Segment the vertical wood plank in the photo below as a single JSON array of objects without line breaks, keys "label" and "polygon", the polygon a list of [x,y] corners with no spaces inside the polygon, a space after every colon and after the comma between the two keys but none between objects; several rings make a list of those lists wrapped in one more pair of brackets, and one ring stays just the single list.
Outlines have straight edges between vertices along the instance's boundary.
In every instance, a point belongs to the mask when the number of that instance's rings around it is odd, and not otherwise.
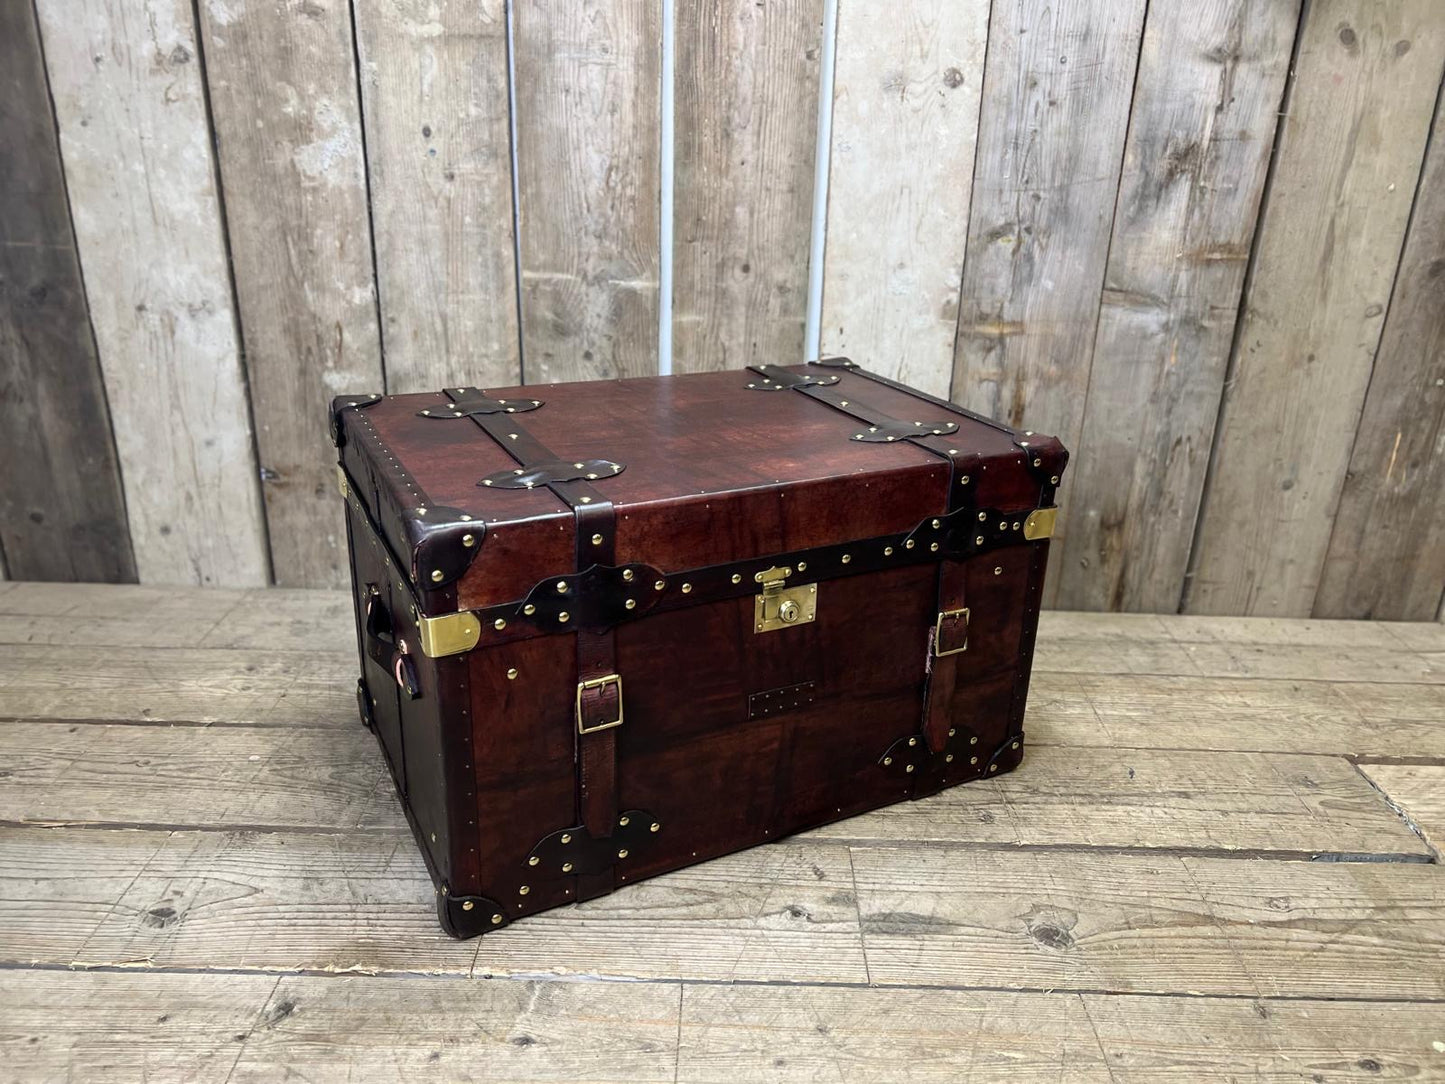
[{"label": "vertical wood plank", "polygon": [[522,348],[528,383],[649,375],[657,371],[660,241],[660,134],[661,0],[528,0],[514,8],[519,229],[521,261]]},{"label": "vertical wood plank", "polygon": [[258,477],[237,339],[192,10],[184,0],[39,0],[38,6],[78,245],[112,417],[140,581],[248,586],[268,581]]},{"label": "vertical wood plank", "polygon": [[720,0],[712,4],[678,3],[676,35],[677,48],[674,279],[674,372],[736,368],[756,363],[792,364],[803,360],[821,40],[822,0]]},{"label": "vertical wood plank", "polygon": [[[1099,306],[1145,8],[1144,0],[995,0],[992,13],[971,211],[954,358],[952,397],[964,405],[1014,424],[1054,434],[1077,453]],[[1071,482],[1060,490],[1061,515],[1052,562],[1056,569],[1067,538]],[[1051,605],[1060,579],[1050,576],[1045,601]]]},{"label": "vertical wood plank", "polygon": [[949,390],[959,289],[967,228],[989,19],[990,0],[963,0],[947,4],[918,0],[882,5],[860,0],[841,0],[839,9],[821,326],[823,354],[847,354],[867,367],[946,398]]},{"label": "vertical wood plank", "polygon": [[1445,503],[1440,496],[1445,487],[1445,101],[1437,102],[1435,120],[1404,251],[1333,528],[1314,616],[1433,621],[1445,594]]},{"label": "vertical wood plank", "polygon": [[1088,386],[1087,411],[1069,489],[1073,511],[1059,564],[1060,584],[1056,604],[1068,609],[1175,611],[1181,596],[1240,297],[1299,14],[1300,0],[1201,0],[1195,3],[1153,5],[1146,23]]},{"label": "vertical wood plank", "polygon": [[340,587],[347,582],[345,528],[334,490],[334,467],[327,451],[326,408],[334,395],[383,389],[350,20],[347,5],[306,0],[251,0],[243,5],[218,1],[201,4],[205,55],[262,478],[272,561],[277,584],[300,587]]},{"label": "vertical wood plank", "polygon": [[0,575],[29,580],[134,581],[136,574],[109,415],[76,253],[34,8],[28,3],[0,4],[0,187],[0,358],[5,359],[0,382],[0,461],[8,465],[0,475]]},{"label": "vertical wood plank", "polygon": [[1406,0],[1384,5],[1361,0],[1314,0],[1307,11],[1277,162],[1260,229],[1258,252],[1224,405],[1186,605],[1188,612],[1297,616],[1311,613],[1397,264],[1445,59],[1445,27],[1437,0]]},{"label": "vertical wood plank", "polygon": [[505,0],[382,0],[354,5],[359,54],[388,391],[395,393],[428,390],[451,385],[510,386],[520,382],[515,270]]}]

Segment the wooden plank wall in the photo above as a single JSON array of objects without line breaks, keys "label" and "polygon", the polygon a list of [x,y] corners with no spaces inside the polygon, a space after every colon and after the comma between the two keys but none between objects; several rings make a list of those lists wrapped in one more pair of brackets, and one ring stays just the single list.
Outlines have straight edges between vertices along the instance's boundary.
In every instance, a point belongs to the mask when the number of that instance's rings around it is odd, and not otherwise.
[{"label": "wooden plank wall", "polygon": [[[0,566],[13,578],[323,586],[345,582],[322,409],[335,392],[528,383],[705,370],[837,352],[967,405],[1062,437],[1073,450],[1048,596],[1066,608],[1432,619],[1445,600],[1445,267],[1444,24],[1437,0],[901,0],[897,3],[754,0],[498,0],[368,4],[330,0],[36,0],[2,16],[0,134],[25,152],[0,162],[0,454],[28,465],[0,476]],[[666,20],[674,19],[675,57],[663,57]],[[661,117],[671,107],[676,139],[665,144]]]}]

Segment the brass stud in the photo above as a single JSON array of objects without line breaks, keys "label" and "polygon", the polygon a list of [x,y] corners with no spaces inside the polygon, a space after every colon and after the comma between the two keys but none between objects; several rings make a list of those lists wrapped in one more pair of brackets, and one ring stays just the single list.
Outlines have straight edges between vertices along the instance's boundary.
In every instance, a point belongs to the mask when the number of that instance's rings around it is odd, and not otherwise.
[{"label": "brass stud", "polygon": [[905,773],[912,773],[915,769],[915,765],[911,764],[907,764],[905,768]]},{"label": "brass stud", "polygon": [[1036,458],[1031,462],[1034,467],[1041,467],[1041,458]]},{"label": "brass stud", "polygon": [[1020,743],[1016,741],[1011,744],[1012,749],[1016,750],[1020,748]]},{"label": "brass stud", "polygon": [[650,826],[650,831],[654,833],[658,832],[660,829],[660,823],[656,822],[652,822]]},{"label": "brass stud", "polygon": [[976,536],[975,540],[975,544],[980,546],[984,544],[985,540],[984,536]]},{"label": "brass stud", "polygon": [[635,609],[636,605],[636,600],[631,598],[625,599],[625,608],[629,610]]},{"label": "brass stud", "polygon": [[621,848],[617,853],[617,857],[620,859],[626,859],[629,853],[626,848]]},{"label": "brass stud", "polygon": [[892,761],[891,756],[885,756],[883,759],[883,765],[887,766],[891,765]]},{"label": "brass stud", "polygon": [[627,826],[630,822],[630,818],[625,815],[620,817],[618,822],[620,826]]},{"label": "brass stud", "polygon": [[569,585],[564,581],[559,581],[556,586],[557,593],[566,594]]},{"label": "brass stud", "polygon": [[997,576],[1002,574],[1002,568],[996,566],[994,569],[994,575]]},{"label": "brass stud", "polygon": [[996,772],[998,768],[998,764],[991,764],[989,767],[989,772]]},{"label": "brass stud", "polygon": [[599,533],[595,533],[591,538],[592,545],[597,546],[603,543],[604,539],[603,535]]},{"label": "brass stud", "polygon": [[654,588],[656,591],[660,591],[664,590],[665,586],[665,581],[659,580],[654,583]]},{"label": "brass stud", "polygon": [[1014,522],[1012,525],[1012,530],[1016,531],[1020,530],[1021,526],[1021,522]]},{"label": "brass stud", "polygon": [[[1018,446],[1026,448],[1029,447],[1029,442],[1025,441],[1020,441]],[[1026,435],[1032,435],[1031,433]]]},{"label": "brass stud", "polygon": [[520,895],[527,895],[530,891],[530,887],[527,885],[521,885],[518,890]]},{"label": "brass stud", "polygon": [[1059,482],[1059,476],[1055,475],[1050,477],[1050,483],[1056,486]]},{"label": "brass stud", "polygon": [[625,582],[632,582],[635,578],[635,572],[631,569],[625,569],[623,572],[623,578]]},{"label": "brass stud", "polygon": [[960,480],[960,484],[965,485],[969,483],[970,479],[969,475],[963,475]]},{"label": "brass stud", "polygon": [[468,900],[463,902],[462,907],[463,911],[471,911],[474,907],[474,901]]},{"label": "brass stud", "polygon": [[1007,521],[1003,521],[1005,522],[1000,522],[999,527],[1000,530],[1008,530],[1008,525]]},{"label": "brass stud", "polygon": [[844,553],[841,558],[841,562],[844,564],[847,564],[851,562],[851,555]]},{"label": "brass stud", "polygon": [[976,765],[978,762],[978,756],[972,756],[969,761],[970,765]]},{"label": "brass stud", "polygon": [[948,736],[951,737],[955,736],[956,732],[956,728],[950,728],[948,732]]},{"label": "brass stud", "polygon": [[515,668],[509,668],[506,673],[507,680],[514,680],[518,677],[519,671]]},{"label": "brass stud", "polygon": [[682,593],[686,594],[692,592],[692,585],[689,583],[683,583],[681,586]]},{"label": "brass stud", "polygon": [[970,745],[977,745],[978,741],[978,737],[976,735],[970,737]]},{"label": "brass stud", "polygon": [[572,837],[571,837],[570,833],[563,833],[559,840],[563,844],[567,844],[571,842]]},{"label": "brass stud", "polygon": [[914,548],[916,543],[914,539],[908,539],[905,543],[905,548],[910,550]]},{"label": "brass stud", "polygon": [[535,855],[528,858],[528,866],[536,866],[539,862],[539,858]]},{"label": "brass stud", "polygon": [[562,866],[562,872],[566,873],[570,873],[573,869],[573,864],[570,862],[564,862]]},{"label": "brass stud", "polygon": [[558,619],[560,623],[567,623],[570,619],[570,614],[565,611],[558,614]]},{"label": "brass stud", "polygon": [[535,605],[529,603],[523,606],[523,611],[524,615],[530,616],[535,613]]},{"label": "brass stud", "polygon": [[494,925],[500,925],[504,917],[500,914],[493,914],[491,918],[491,923]]},{"label": "brass stud", "polygon": [[438,569],[431,572],[431,579],[435,582],[439,582],[444,578],[444,574],[442,570]]},{"label": "brass stud", "polygon": [[885,556],[891,556],[894,551],[892,546],[885,546],[883,552]]},{"label": "brass stud", "polygon": [[436,832],[435,834],[434,832],[430,834],[430,839],[434,844],[437,840]]},{"label": "brass stud", "polygon": [[800,572],[805,571],[807,567],[807,563],[804,561],[799,561],[797,564],[797,570]]},{"label": "brass stud", "polygon": [[581,462],[575,462],[573,465],[574,469],[583,470],[585,465]]},{"label": "brass stud", "polygon": [[485,479],[482,481],[482,485],[487,486],[491,486],[495,483],[490,479]]},{"label": "brass stud", "polygon": [[591,473],[589,472],[586,477],[590,480],[596,480],[599,476],[595,473]]},{"label": "brass stud", "polygon": [[465,534],[462,538],[462,543],[465,547],[472,548],[475,544],[475,537],[471,534]]},{"label": "brass stud", "polygon": [[495,629],[498,631],[505,630],[507,623],[505,619],[498,617],[493,624]]},{"label": "brass stud", "polygon": [[917,738],[910,738],[908,741],[908,745],[911,747],[915,747],[917,744]]},{"label": "brass stud", "polygon": [[933,552],[937,552],[940,548],[938,543],[935,542],[930,545],[930,550]]},{"label": "brass stud", "polygon": [[940,520],[934,518],[931,522],[932,529],[936,529],[940,528],[941,524]]},{"label": "brass stud", "polygon": [[978,512],[978,518],[980,522],[986,521],[986,512]]},{"label": "brass stud", "polygon": [[734,584],[740,584],[742,576],[736,573],[731,576],[731,582]]},{"label": "brass stud", "polygon": [[945,759],[945,763],[951,763],[954,759],[954,754],[946,754]]}]

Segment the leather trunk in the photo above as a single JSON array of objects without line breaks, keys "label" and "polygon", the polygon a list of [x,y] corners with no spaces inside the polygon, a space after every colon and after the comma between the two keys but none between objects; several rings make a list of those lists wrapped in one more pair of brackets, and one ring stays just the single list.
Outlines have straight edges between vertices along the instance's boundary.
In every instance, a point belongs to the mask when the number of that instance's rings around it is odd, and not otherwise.
[{"label": "leather trunk", "polygon": [[1056,439],[1006,427],[835,358],[805,365],[670,377],[387,396],[340,396],[332,408],[350,548],[361,668],[358,696],[363,720],[376,733],[435,884],[442,926],[459,938],[493,930],[525,915],[598,896],[644,878],[1015,767],[1022,757],[1022,725],[1056,489],[1068,455]]}]

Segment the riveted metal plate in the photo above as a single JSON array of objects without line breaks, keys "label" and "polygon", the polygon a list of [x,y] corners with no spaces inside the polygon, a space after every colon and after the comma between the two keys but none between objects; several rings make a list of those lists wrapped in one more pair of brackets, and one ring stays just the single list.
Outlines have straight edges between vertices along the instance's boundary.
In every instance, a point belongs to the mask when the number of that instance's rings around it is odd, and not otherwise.
[{"label": "riveted metal plate", "polygon": [[812,704],[816,698],[816,682],[808,681],[776,689],[752,693],[748,698],[749,721],[777,716]]}]

